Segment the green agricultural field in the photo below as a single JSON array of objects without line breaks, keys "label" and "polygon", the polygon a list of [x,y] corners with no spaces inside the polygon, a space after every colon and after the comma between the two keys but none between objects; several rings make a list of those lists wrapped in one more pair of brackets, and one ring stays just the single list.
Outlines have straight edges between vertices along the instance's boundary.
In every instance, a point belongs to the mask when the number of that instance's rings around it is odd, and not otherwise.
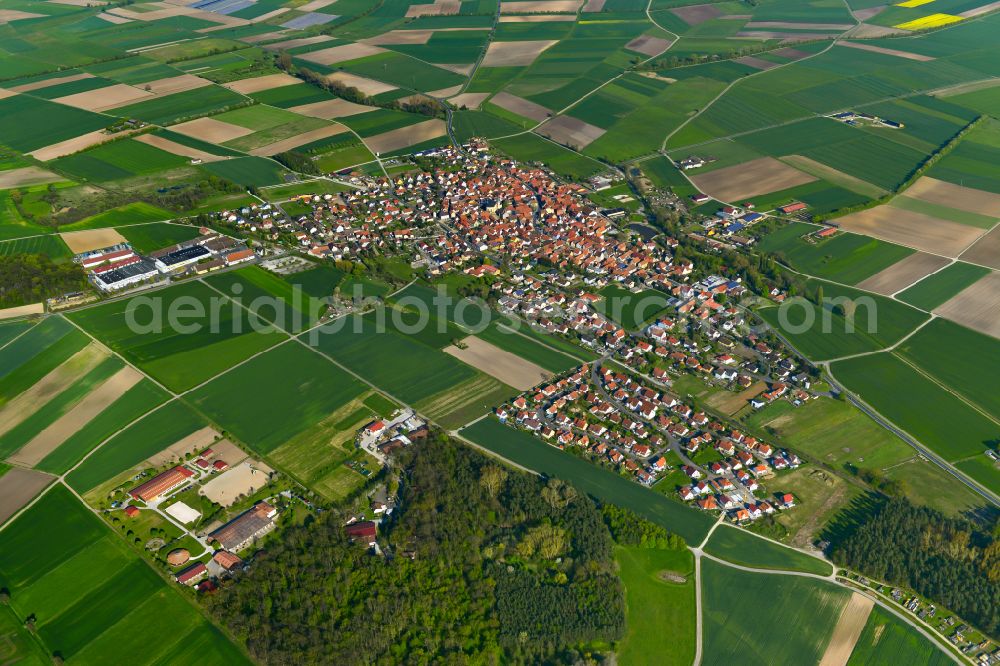
[{"label": "green agricultural field", "polygon": [[132,176],[151,173],[185,165],[189,162],[188,158],[172,154],[133,139],[124,139],[107,143],[92,149],[55,160],[49,165],[54,169],[66,173],[78,181],[93,181],[100,182],[125,178]]},{"label": "green agricultural field", "polygon": [[[742,664],[818,663],[826,648],[833,630],[851,593],[830,583],[803,577],[748,573],[708,560],[702,560],[702,581],[704,648],[703,659],[705,663],[717,664],[738,662]],[[780,613],[783,620],[781,626],[760,624],[761,615],[767,608]]]},{"label": "green agricultural field", "polygon": [[101,213],[70,224],[61,226],[59,231],[66,232],[111,227],[117,227],[165,220],[175,217],[173,213],[145,202],[134,202],[110,209]]},{"label": "green agricultural field", "polygon": [[896,349],[895,353],[915,365],[951,390],[958,393],[1000,421],[1000,392],[994,390],[995,378],[989,363],[983,363],[984,359],[995,358],[1000,354],[1000,340],[980,333],[943,319],[935,319]]},{"label": "green agricultural field", "polygon": [[66,357],[84,347],[87,342],[85,334],[81,339],[78,331],[67,321],[60,317],[50,317],[32,327],[19,331],[14,328],[15,334],[11,336],[8,327],[20,327],[20,323],[5,324],[4,328],[6,340],[0,350],[0,380],[6,382],[10,374],[41,353],[68,336],[70,340],[79,341]]},{"label": "green agricultural field", "polygon": [[990,272],[987,268],[961,262],[957,262],[942,270],[926,277],[897,295],[898,299],[925,310],[930,311],[946,302]]},{"label": "green agricultural field", "polygon": [[949,666],[954,663],[940,648],[930,642],[894,615],[876,606],[871,610],[864,628],[856,643],[848,661],[848,666],[877,666],[881,664],[894,663],[924,664],[928,666]]},{"label": "green agricultural field", "polygon": [[247,103],[247,98],[220,86],[213,85],[199,88],[162,97],[115,109],[114,114],[128,118],[136,118],[159,125],[166,125],[201,116],[230,107]]},{"label": "green agricultural field", "polygon": [[147,378],[129,390],[63,442],[36,465],[36,469],[56,474],[61,474],[69,469],[95,448],[118,431],[168,399],[168,394]]},{"label": "green agricultural field", "polygon": [[156,292],[152,295],[125,299],[68,314],[72,320],[172,390],[181,391],[189,389],[285,338],[284,334],[265,324],[253,325],[246,310],[204,284],[193,282]]},{"label": "green agricultural field", "polygon": [[275,161],[260,157],[248,156],[234,159],[212,162],[201,165],[201,168],[215,175],[238,184],[244,187],[255,187],[278,184],[284,181],[287,170]]},{"label": "green agricultural field", "polygon": [[[695,620],[694,561],[688,550],[658,550],[635,547],[617,547],[614,556],[619,565],[619,575],[625,588],[626,612],[626,633],[616,652],[621,663],[654,666],[672,664],[688,666],[694,658],[696,625]],[[676,582],[663,576],[664,572],[681,576],[686,582]]]},{"label": "green agricultural field", "polygon": [[70,410],[93,390],[106,381],[125,365],[118,357],[110,356],[99,362],[95,367],[80,376],[66,389],[51,397],[47,402],[31,405],[35,410],[0,436],[0,458],[6,457],[17,451]]},{"label": "green agricultural field", "polygon": [[930,506],[949,515],[957,515],[982,504],[981,498],[954,481],[952,477],[935,465],[918,457],[915,450],[846,401],[822,398],[795,407],[784,401],[775,402],[749,416],[745,422],[758,434],[792,449],[807,459],[813,459],[843,473],[851,474],[858,469],[868,472],[881,471],[888,479],[900,480],[910,501]]},{"label": "green agricultural field", "polygon": [[157,409],[115,436],[104,444],[66,477],[67,483],[80,493],[84,493],[130,470],[140,467],[145,460],[205,426],[204,418],[183,402],[175,400]]},{"label": "green agricultural field", "polygon": [[[983,454],[989,443],[994,442],[1000,432],[999,425],[923,375],[894,354],[884,353],[833,363],[830,368],[834,377],[898,426],[947,460],[951,461]],[[1000,490],[1000,473],[993,487]]]},{"label": "green agricultural field", "polygon": [[45,100],[24,95],[17,95],[0,100],[0,143],[22,152],[28,152],[91,132],[102,129],[111,124],[112,120],[107,117]]},{"label": "green agricultural field", "polygon": [[697,193],[697,188],[686,179],[668,157],[662,155],[658,155],[650,159],[642,162],[639,166],[645,176],[657,187],[671,190],[680,197],[688,197]]},{"label": "green agricultural field", "polygon": [[754,535],[742,529],[723,525],[716,529],[705,548],[706,553],[733,563],[754,568],[800,571],[825,576],[833,572],[833,566],[820,559],[793,549],[781,546]]},{"label": "green agricultural field", "polygon": [[308,295],[314,298],[324,298],[332,295],[337,286],[344,280],[345,274],[326,262],[313,268],[287,276],[285,276],[285,280],[292,285],[297,286]]},{"label": "green agricultural field", "polygon": [[820,280],[809,280],[809,288],[814,291],[822,285],[825,305],[822,309],[803,298],[792,299],[778,307],[770,307],[757,311],[762,318],[781,332],[796,349],[814,361],[828,360],[883,348],[898,341],[929,317],[926,313],[893,300]]},{"label": "green agricultural field", "polygon": [[0,324],[0,348],[4,347],[16,338],[29,330],[34,324],[34,322],[22,320]]},{"label": "green agricultural field", "polygon": [[200,235],[199,228],[195,226],[165,223],[154,223],[121,227],[119,231],[137,252],[148,253],[173,245],[196,238]]},{"label": "green agricultural field", "polygon": [[24,253],[43,254],[58,262],[62,262],[71,258],[73,254],[65,243],[58,235],[43,235],[12,240],[0,241],[0,255],[8,255]]},{"label": "green agricultural field", "polygon": [[48,325],[47,321],[40,324],[20,338],[10,344],[0,352],[0,370],[4,371],[0,379],[0,406],[19,395],[75,354],[85,348],[90,342],[89,338],[76,329],[53,331],[63,327],[65,320],[59,325]]},{"label": "green agricultural field", "polygon": [[641,329],[643,325],[652,321],[665,310],[670,297],[666,294],[655,290],[644,290],[637,293],[614,285],[609,285],[598,292],[604,299],[596,304],[595,309],[609,317],[624,327],[630,330]]},{"label": "green agricultural field", "polygon": [[[0,582],[10,590],[9,611],[22,622],[30,615],[35,616],[36,640],[48,654],[59,654],[83,665],[127,661],[140,653],[151,663],[163,658],[168,664],[180,645],[196,644],[204,648],[198,661],[211,664],[249,664],[247,657],[145,563],[65,489],[57,485],[4,531],[5,548],[0,555]],[[171,627],[171,631],[159,631],[162,622]],[[23,664],[36,663],[29,660],[17,660]]]},{"label": "green agricultural field", "polygon": [[475,336],[506,351],[513,353],[554,373],[559,373],[581,364],[581,360],[553,348],[547,347],[541,342],[500,327],[498,322],[493,322]]},{"label": "green agricultural field", "polygon": [[569,150],[559,145],[532,133],[529,133],[495,141],[494,146],[499,150],[518,160],[529,162],[542,161],[560,175],[574,179],[585,179],[604,170],[603,165],[596,161]]},{"label": "green agricultural field", "polygon": [[849,284],[856,284],[905,258],[914,252],[914,250],[857,234],[839,233],[831,238],[817,240],[808,236],[818,228],[804,223],[794,222],[781,227],[762,238],[759,245],[761,250],[774,254],[784,263],[799,271],[834,281]]},{"label": "green agricultural field", "polygon": [[546,444],[537,438],[504,425],[491,416],[459,432],[463,437],[495,454],[538,473],[570,482],[583,491],[601,500],[625,507],[681,536],[689,543],[700,543],[713,523],[711,516],[691,509],[658,493],[645,488],[634,482]]},{"label": "green agricultural field", "polygon": [[284,279],[257,266],[249,266],[235,271],[209,276],[205,280],[210,286],[220,291],[246,307],[261,321],[272,323],[283,330],[293,333],[300,333],[314,324],[327,306]]},{"label": "green agricultural field", "polygon": [[362,394],[367,389],[361,383],[318,354],[295,342],[289,342],[270,351],[200,388],[191,395],[192,402],[215,422],[260,453],[267,454]]}]

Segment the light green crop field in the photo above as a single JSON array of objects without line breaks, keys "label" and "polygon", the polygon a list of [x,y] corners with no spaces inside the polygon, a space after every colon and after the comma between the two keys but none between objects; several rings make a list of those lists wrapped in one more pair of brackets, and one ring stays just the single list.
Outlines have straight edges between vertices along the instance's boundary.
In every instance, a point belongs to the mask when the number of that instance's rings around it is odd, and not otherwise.
[{"label": "light green crop field", "polygon": [[[705,559],[702,563],[702,591],[704,607],[704,660],[708,663],[725,663],[737,660],[745,664],[800,663],[818,663],[824,652],[841,612],[851,593],[830,583],[797,576],[785,576],[745,572]],[[758,615],[761,608],[780,609],[786,618],[783,625],[765,630],[760,626]]]},{"label": "light green crop field", "polygon": [[833,570],[832,565],[817,558],[795,550],[772,543],[739,528],[724,526],[716,529],[705,548],[705,552],[735,564],[756,568],[798,571],[820,575],[829,575]]}]

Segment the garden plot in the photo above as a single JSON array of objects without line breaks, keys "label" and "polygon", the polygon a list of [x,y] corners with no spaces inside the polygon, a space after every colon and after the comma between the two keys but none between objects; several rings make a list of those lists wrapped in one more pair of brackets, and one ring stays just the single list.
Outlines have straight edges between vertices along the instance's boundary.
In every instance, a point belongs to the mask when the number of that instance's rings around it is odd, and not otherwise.
[{"label": "garden plot", "polygon": [[441,119],[433,119],[393,130],[363,139],[365,143],[371,151],[377,154],[390,152],[415,145],[445,135],[447,131],[447,125]]},{"label": "garden plot", "polygon": [[348,131],[346,127],[336,123],[329,126],[316,129],[293,136],[249,151],[250,155],[263,156],[268,156],[292,150],[301,146],[309,144],[319,140],[340,134]]},{"label": "garden plot", "polygon": [[253,133],[252,129],[210,118],[200,118],[171,126],[170,130],[199,140],[211,143],[222,143],[246,136]]},{"label": "garden plot", "polygon": [[920,54],[892,49],[859,42],[841,41],[836,43],[841,46],[892,56],[900,58],[923,62],[932,61],[936,58]]},{"label": "garden plot", "polygon": [[606,130],[569,116],[564,115],[555,118],[540,127],[537,132],[557,142],[571,147],[577,150],[581,150],[585,148],[591,143],[602,136]]},{"label": "garden plot", "polygon": [[248,79],[244,79],[223,84],[226,87],[235,92],[242,94],[249,94],[256,93],[290,85],[301,84],[301,80],[285,73],[279,73]]},{"label": "garden plot", "polygon": [[84,72],[78,74],[59,77],[55,77],[46,79],[8,88],[8,90],[18,93],[25,93],[54,86],[95,77],[91,74]]},{"label": "garden plot", "polygon": [[76,108],[92,111],[102,111],[142,101],[154,96],[153,92],[125,84],[120,83],[102,88],[83,92],[57,98],[52,101]]},{"label": "garden plot", "polygon": [[576,13],[582,6],[584,0],[518,0],[516,1],[501,1],[500,6],[501,14],[512,14],[523,13],[527,14],[540,13]]},{"label": "garden plot", "polygon": [[62,416],[43,430],[23,447],[10,457],[10,461],[33,468],[46,457],[143,379],[143,375],[129,366],[122,368],[110,378],[92,391]]},{"label": "garden plot", "polygon": [[46,487],[54,478],[53,476],[32,470],[28,470],[20,468],[12,468],[0,476],[0,526],[26,505]]},{"label": "garden plot", "polygon": [[1000,309],[1000,273],[991,272],[933,311],[934,313],[970,328],[992,336],[1000,338],[1000,317],[996,316]]},{"label": "garden plot", "polygon": [[948,259],[935,255],[918,252],[907,257],[857,284],[859,288],[889,296],[903,290],[926,276],[943,268],[950,263]]},{"label": "garden plot", "polygon": [[523,41],[503,42],[492,42],[489,46],[481,64],[482,67],[498,67],[527,66],[532,64],[542,52],[556,44],[559,40],[527,40]]},{"label": "garden plot", "polygon": [[348,87],[352,87],[356,88],[365,95],[374,96],[398,89],[395,86],[344,71],[339,71],[326,77],[328,81],[341,84]]},{"label": "garden plot", "polygon": [[525,391],[541,383],[551,377],[550,373],[540,366],[473,336],[462,339],[463,348],[453,345],[443,348],[444,352],[520,391]]},{"label": "garden plot", "polygon": [[222,506],[228,507],[235,503],[241,497],[249,496],[264,486],[268,481],[270,475],[273,471],[269,466],[257,460],[247,459],[232,467],[203,485],[198,492],[213,502]]},{"label": "garden plot", "polygon": [[343,99],[335,99],[311,103],[289,108],[288,110],[304,116],[328,120],[346,117],[376,111],[378,107],[354,103]]},{"label": "garden plot", "polygon": [[925,176],[918,180],[905,191],[906,196],[964,211],[995,217],[1000,217],[1000,194],[993,193],[966,187]]},{"label": "garden plot", "polygon": [[299,55],[300,59],[321,65],[328,66],[384,53],[386,49],[361,43],[351,43],[336,46]]},{"label": "garden plot", "polygon": [[74,255],[94,250],[110,247],[127,241],[116,229],[97,229],[63,233],[59,235]]},{"label": "garden plot", "polygon": [[702,4],[673,8],[668,10],[690,26],[694,26],[717,18],[723,14],[715,4]]},{"label": "garden plot", "polygon": [[723,202],[738,201],[769,193],[788,189],[816,181],[816,177],[798,170],[771,157],[766,157],[727,167],[702,175],[693,176],[692,180],[700,190]]},{"label": "garden plot", "polygon": [[22,168],[0,171],[0,190],[2,190],[26,186],[57,182],[64,180],[61,176],[34,166],[30,166]]},{"label": "garden plot", "polygon": [[513,113],[538,122],[544,121],[551,116],[553,112],[549,109],[526,99],[506,92],[500,92],[490,99],[490,103]]},{"label": "garden plot", "polygon": [[144,134],[135,138],[136,141],[149,145],[169,153],[205,162],[209,162],[217,160],[227,159],[229,157],[212,154],[187,145],[181,144],[166,138],[152,134]]},{"label": "garden plot", "polygon": [[840,228],[935,254],[956,258],[984,234],[983,230],[972,226],[944,220],[920,213],[887,206],[879,206],[874,208],[838,218],[837,223]]},{"label": "garden plot", "polygon": [[646,55],[650,57],[654,57],[664,52],[672,45],[673,41],[648,35],[640,35],[627,43],[625,46],[626,49]]}]

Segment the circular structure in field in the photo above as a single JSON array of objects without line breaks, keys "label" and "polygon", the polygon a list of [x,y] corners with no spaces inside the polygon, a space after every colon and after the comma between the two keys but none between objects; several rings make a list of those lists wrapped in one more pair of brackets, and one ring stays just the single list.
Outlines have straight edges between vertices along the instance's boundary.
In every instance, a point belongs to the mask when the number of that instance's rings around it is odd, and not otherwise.
[{"label": "circular structure in field", "polygon": [[171,551],[167,556],[167,563],[172,566],[179,566],[184,564],[190,560],[190,554],[188,550],[181,548]]}]

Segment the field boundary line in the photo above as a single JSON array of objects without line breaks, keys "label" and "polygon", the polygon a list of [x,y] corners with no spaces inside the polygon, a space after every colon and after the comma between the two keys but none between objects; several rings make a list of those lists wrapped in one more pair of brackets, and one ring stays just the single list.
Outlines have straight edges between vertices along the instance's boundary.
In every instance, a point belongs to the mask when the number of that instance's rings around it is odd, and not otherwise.
[{"label": "field boundary line", "polygon": [[[23,331],[7,342],[0,346],[0,351],[2,351],[26,334],[31,331],[46,318],[52,315],[47,315],[39,319],[39,321],[32,325],[24,331]],[[13,321],[7,323],[14,323]]]},{"label": "field boundary line", "polygon": [[891,355],[898,359],[913,369],[925,378],[940,388],[951,394],[958,399],[985,417],[996,425],[1000,426],[1000,420],[966,397],[947,386],[943,384],[932,375],[913,363],[908,359],[892,350]]}]

